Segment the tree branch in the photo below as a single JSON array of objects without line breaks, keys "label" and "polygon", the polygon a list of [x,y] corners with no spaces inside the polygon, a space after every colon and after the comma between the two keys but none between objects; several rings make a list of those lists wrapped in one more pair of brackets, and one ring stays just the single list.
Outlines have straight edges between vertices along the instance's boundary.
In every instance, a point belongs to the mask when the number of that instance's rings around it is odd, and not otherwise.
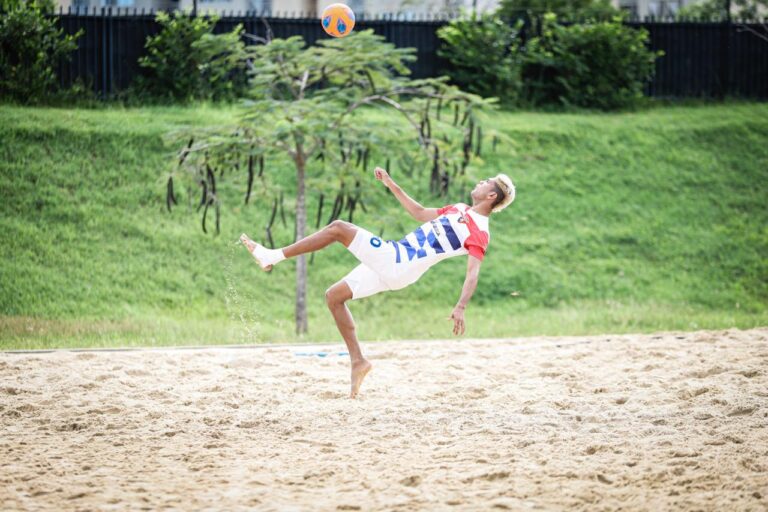
[{"label": "tree branch", "polygon": [[765,32],[764,34],[747,25],[748,24],[743,24],[739,26],[739,32],[746,32],[750,33],[768,43],[768,23],[761,23],[759,27],[762,27]]},{"label": "tree branch", "polygon": [[309,75],[309,70],[305,70],[302,79],[300,83],[299,94],[299,99],[303,99],[304,95],[304,93]]}]

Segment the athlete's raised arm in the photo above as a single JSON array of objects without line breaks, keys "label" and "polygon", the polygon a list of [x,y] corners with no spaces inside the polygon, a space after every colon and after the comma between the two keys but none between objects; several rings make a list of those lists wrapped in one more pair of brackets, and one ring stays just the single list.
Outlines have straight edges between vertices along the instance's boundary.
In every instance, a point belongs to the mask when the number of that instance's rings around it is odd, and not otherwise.
[{"label": "athlete's raised arm", "polygon": [[394,182],[385,169],[376,166],[374,172],[376,179],[382,182],[395,196],[412,217],[418,221],[425,222],[432,220],[438,217],[437,208],[426,208],[410,197]]},{"label": "athlete's raised arm", "polygon": [[449,319],[454,321],[453,333],[457,335],[463,334],[465,330],[464,310],[475,290],[477,285],[481,263],[481,260],[469,254],[466,275],[460,299],[454,308]]}]

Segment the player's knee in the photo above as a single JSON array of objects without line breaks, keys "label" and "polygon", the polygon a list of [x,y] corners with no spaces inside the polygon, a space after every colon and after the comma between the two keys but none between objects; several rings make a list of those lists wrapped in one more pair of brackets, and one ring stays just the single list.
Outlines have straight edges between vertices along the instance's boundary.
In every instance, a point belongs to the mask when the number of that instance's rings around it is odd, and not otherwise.
[{"label": "player's knee", "polygon": [[348,287],[343,282],[339,282],[327,289],[325,293],[326,301],[329,307],[333,307],[344,304],[348,300],[352,298],[352,295]]},{"label": "player's knee", "polygon": [[338,294],[332,286],[331,288],[327,289],[325,293],[326,302],[329,307],[332,307],[336,305],[340,302]]},{"label": "player's knee", "polygon": [[337,238],[342,233],[345,228],[345,222],[337,219],[328,224],[327,229]]}]

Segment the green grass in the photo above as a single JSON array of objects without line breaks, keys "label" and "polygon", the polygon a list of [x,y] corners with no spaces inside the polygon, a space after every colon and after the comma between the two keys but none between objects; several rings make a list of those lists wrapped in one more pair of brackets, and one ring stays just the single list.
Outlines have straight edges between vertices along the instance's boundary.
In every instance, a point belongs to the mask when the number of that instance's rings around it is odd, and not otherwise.
[{"label": "green grass", "polygon": [[[768,322],[768,104],[728,104],[711,106],[675,107],[620,114],[494,113],[484,123],[509,137],[494,154],[486,140],[484,159],[473,171],[478,177],[507,171],[516,183],[519,195],[513,206],[491,220],[491,242],[477,291],[467,311],[468,336],[554,335],[758,326]],[[173,149],[162,141],[165,134],[189,126],[208,126],[235,121],[238,109],[213,107],[82,110],[0,107],[0,256],[0,348],[218,344],[341,340],[324,305],[324,291],[357,263],[340,245],[319,254],[310,268],[309,291],[310,334],[299,339],[293,333],[294,262],[283,263],[268,275],[258,271],[245,251],[232,243],[243,230],[260,239],[270,210],[266,197],[243,206],[244,175],[229,173],[222,183],[225,200],[221,236],[204,236],[190,196],[181,190],[181,205],[168,215],[164,203],[165,176],[172,169]],[[350,304],[362,340],[450,337],[449,313],[461,290],[465,260],[459,257],[439,264],[412,287]],[[399,238],[416,225],[380,187],[369,192],[368,212],[355,214],[355,222],[389,238]],[[408,179],[396,168],[393,174],[410,193],[427,205],[440,206],[447,201],[428,197],[425,176]],[[286,162],[268,162],[267,171],[290,194],[293,172]],[[288,227],[276,230],[277,244],[287,244],[292,234],[291,202],[287,201]],[[317,202],[312,190],[308,214],[313,226]]]}]

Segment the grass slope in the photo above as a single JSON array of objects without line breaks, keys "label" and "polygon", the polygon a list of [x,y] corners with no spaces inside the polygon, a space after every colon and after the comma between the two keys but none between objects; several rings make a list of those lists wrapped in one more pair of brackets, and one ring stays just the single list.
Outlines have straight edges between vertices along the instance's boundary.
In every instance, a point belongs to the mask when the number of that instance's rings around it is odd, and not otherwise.
[{"label": "grass slope", "polygon": [[[485,122],[510,138],[493,153],[486,141],[485,160],[474,170],[476,177],[507,171],[516,183],[519,197],[511,208],[491,219],[491,242],[478,289],[467,312],[468,336],[549,335],[755,326],[768,324],[768,105],[735,104],[714,106],[669,108],[622,114],[493,113]],[[0,348],[23,348],[293,341],[293,261],[266,275],[257,270],[244,250],[233,243],[242,230],[262,239],[270,204],[265,197],[243,207],[244,176],[229,174],[223,183],[225,202],[221,237],[203,236],[191,195],[181,192],[181,206],[169,215],[164,206],[164,179],[173,162],[172,149],[163,143],[164,134],[188,125],[207,126],[234,121],[237,109],[212,107],[81,110],[0,107],[0,211]],[[458,257],[441,264],[408,289],[352,303],[361,339],[449,337],[449,314],[462,286],[465,260]],[[309,272],[310,340],[340,340],[324,302],[323,291],[350,270],[357,261],[339,245],[317,256]],[[355,215],[355,222],[389,238],[399,238],[418,224],[399,209],[396,200],[378,188],[369,194],[368,212]],[[428,197],[425,176],[407,180],[397,169],[392,173],[411,194],[429,206],[441,206],[445,201]],[[291,198],[293,171],[286,163],[272,162],[267,168]],[[289,201],[287,227],[277,229],[277,244],[287,244],[293,232]],[[310,193],[309,217],[314,225],[316,196]]]}]

